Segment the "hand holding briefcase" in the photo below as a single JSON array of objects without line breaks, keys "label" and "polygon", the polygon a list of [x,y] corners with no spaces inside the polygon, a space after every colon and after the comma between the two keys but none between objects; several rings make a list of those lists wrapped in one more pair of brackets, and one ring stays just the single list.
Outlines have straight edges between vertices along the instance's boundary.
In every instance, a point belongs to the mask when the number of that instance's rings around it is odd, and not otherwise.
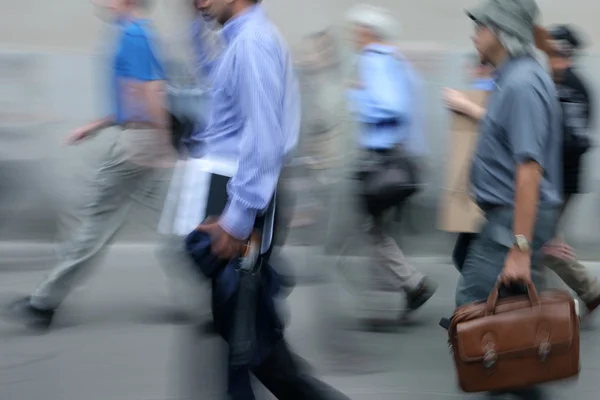
[{"label": "hand holding briefcase", "polygon": [[498,300],[501,282],[498,282],[487,300],[470,304],[457,308],[453,314],[448,332],[460,388],[466,392],[502,391],[529,387],[543,383],[577,376],[580,370],[579,357],[580,338],[579,333],[579,319],[576,312],[575,301],[568,292],[560,290],[545,291],[538,295],[533,284],[527,284],[528,295],[514,296]]}]

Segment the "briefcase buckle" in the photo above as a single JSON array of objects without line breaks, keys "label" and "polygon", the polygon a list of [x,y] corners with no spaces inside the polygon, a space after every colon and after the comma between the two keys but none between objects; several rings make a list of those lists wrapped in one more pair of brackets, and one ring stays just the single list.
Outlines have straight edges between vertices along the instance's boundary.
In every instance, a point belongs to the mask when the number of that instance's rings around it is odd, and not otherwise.
[{"label": "briefcase buckle", "polygon": [[483,362],[484,368],[489,369],[496,363],[497,359],[497,354],[495,350],[495,348],[493,344],[488,344],[486,347],[486,351],[483,358]]},{"label": "briefcase buckle", "polygon": [[538,353],[540,358],[540,362],[545,362],[550,354],[551,350],[551,345],[549,341],[545,340],[539,345]]}]

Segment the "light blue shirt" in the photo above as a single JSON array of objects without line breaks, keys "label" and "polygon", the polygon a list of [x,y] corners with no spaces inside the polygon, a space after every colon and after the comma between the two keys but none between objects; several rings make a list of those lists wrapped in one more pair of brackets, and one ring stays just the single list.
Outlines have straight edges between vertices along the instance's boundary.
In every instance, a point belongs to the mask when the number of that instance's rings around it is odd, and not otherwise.
[{"label": "light blue shirt", "polygon": [[226,23],[221,32],[225,47],[221,55],[207,55],[205,47],[197,47],[197,61],[212,82],[212,106],[206,130],[191,140],[197,144],[203,145],[207,154],[238,160],[238,167],[228,186],[228,203],[220,220],[221,226],[230,234],[240,239],[245,239],[250,235],[257,215],[266,209],[274,194],[281,170],[288,156],[296,146],[300,127],[300,100],[298,83],[294,70],[294,64],[287,46],[276,27],[272,23],[261,6],[257,4]]},{"label": "light blue shirt", "polygon": [[[359,143],[362,147],[372,149],[387,149],[392,148],[399,144],[412,154],[422,156],[427,153],[427,147],[423,136],[422,117],[422,104],[420,79],[417,73],[407,60],[403,58],[393,46],[378,44],[371,44],[364,48],[359,57],[358,71],[362,88],[350,89],[348,93],[351,109],[360,124]],[[384,124],[390,121],[397,121],[397,124]]]},{"label": "light blue shirt", "polygon": [[471,89],[473,90],[477,90],[489,92],[493,90],[495,86],[495,82],[494,78],[490,77],[486,78],[479,78],[474,80],[471,84]]},{"label": "light blue shirt", "polygon": [[127,87],[132,81],[145,82],[166,79],[163,67],[157,53],[155,38],[148,20],[144,19],[136,20],[128,20],[119,22],[120,31],[113,60],[112,91],[111,108],[117,124],[122,124],[128,122],[149,122],[149,114],[144,104],[140,104],[129,97]]}]

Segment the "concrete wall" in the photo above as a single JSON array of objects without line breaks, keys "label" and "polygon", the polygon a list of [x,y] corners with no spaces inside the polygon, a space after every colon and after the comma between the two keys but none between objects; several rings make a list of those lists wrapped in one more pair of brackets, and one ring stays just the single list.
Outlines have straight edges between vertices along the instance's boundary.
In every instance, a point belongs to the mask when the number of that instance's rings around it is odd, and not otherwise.
[{"label": "concrete wall", "polygon": [[[97,41],[103,24],[95,18],[90,0],[63,0],[59,1],[37,0],[1,0],[0,27],[0,42],[22,49],[50,50],[89,51]],[[458,48],[466,46],[473,27],[465,17],[463,11],[469,5],[476,4],[478,0],[374,0],[365,2],[386,7],[402,23],[402,38],[409,41],[431,41]],[[364,1],[348,0],[264,0],[264,4],[289,40],[296,41],[305,34],[328,25],[340,25],[343,12],[354,4]],[[545,24],[560,22],[576,22],[591,38],[600,37],[600,27],[597,23],[595,13],[590,11],[593,1],[538,0]],[[192,0],[156,0],[156,8],[153,14],[161,31],[166,34],[179,31],[183,14]],[[597,42],[593,47],[598,48]]]}]

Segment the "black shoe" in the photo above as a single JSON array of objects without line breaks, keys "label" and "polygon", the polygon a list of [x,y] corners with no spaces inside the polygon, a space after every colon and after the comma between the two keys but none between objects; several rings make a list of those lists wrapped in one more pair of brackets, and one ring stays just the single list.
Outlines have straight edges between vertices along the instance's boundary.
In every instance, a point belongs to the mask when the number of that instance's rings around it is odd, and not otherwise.
[{"label": "black shoe", "polygon": [[407,307],[409,311],[414,311],[418,309],[422,306],[434,295],[437,290],[437,285],[429,278],[425,277],[420,283],[416,289],[411,292],[407,294]]},{"label": "black shoe", "polygon": [[48,329],[52,323],[54,315],[54,310],[45,310],[37,308],[31,305],[30,301],[30,297],[25,297],[27,298],[20,299],[9,304],[4,313],[8,318],[18,322],[23,323],[29,327],[44,330]]}]

